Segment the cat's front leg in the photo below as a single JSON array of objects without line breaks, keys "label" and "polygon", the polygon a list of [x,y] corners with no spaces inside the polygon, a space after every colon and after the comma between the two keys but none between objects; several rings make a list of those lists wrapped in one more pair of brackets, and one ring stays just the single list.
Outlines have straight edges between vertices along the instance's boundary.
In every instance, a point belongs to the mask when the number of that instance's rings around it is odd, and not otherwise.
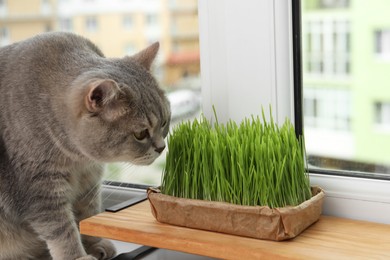
[{"label": "cat's front leg", "polygon": [[[85,191],[76,202],[74,205],[74,209],[76,213],[76,217],[77,221],[80,221],[91,216],[98,214],[101,210],[100,184],[95,184],[93,187]],[[100,260],[109,259],[116,255],[116,250],[113,244],[109,240],[90,236],[82,235],[81,237],[85,249],[87,253],[95,257]]]},{"label": "cat's front leg", "polygon": [[52,257],[55,260],[70,260],[82,258],[85,259],[95,259],[91,256],[87,257],[87,254],[82,244],[78,228],[73,212],[73,208],[68,197],[72,190],[63,173],[52,173],[48,175],[41,174],[33,178],[27,189],[29,196],[26,200],[24,211],[25,217],[39,237],[45,241]]},{"label": "cat's front leg", "polygon": [[69,206],[62,204],[63,207],[58,207],[55,202],[49,203],[43,203],[41,202],[39,206],[36,206],[36,210],[32,216],[30,223],[32,227],[41,238],[46,241],[50,253],[54,260],[69,259],[80,259],[78,258],[88,255],[82,245],[81,240],[77,226]]}]

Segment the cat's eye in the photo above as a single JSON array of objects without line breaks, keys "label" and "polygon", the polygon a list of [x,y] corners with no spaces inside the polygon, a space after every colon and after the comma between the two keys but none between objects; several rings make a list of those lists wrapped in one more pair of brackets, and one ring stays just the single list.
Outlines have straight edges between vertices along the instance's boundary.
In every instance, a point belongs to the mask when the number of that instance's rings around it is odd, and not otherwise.
[{"label": "cat's eye", "polygon": [[167,123],[167,121],[163,121],[163,124],[162,122],[161,127],[165,127]]},{"label": "cat's eye", "polygon": [[145,138],[149,137],[149,133],[148,129],[145,129],[139,132],[134,133],[134,137],[138,140],[140,141],[145,139]]}]

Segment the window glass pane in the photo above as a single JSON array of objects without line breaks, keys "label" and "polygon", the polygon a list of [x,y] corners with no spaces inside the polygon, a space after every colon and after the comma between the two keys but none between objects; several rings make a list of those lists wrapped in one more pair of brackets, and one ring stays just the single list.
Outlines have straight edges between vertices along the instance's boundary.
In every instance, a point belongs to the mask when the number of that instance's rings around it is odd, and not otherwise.
[{"label": "window glass pane", "polygon": [[390,174],[390,81],[388,76],[390,72],[390,17],[387,12],[390,8],[390,1],[328,0],[302,0],[302,48],[304,119],[304,131],[306,142],[308,159],[311,167],[315,168],[367,172],[371,174]]},{"label": "window glass pane", "polygon": [[[160,41],[160,50],[152,69],[160,85],[166,92],[171,104],[172,116],[172,127],[179,122],[197,117],[200,112],[200,76],[197,4],[197,0],[176,0],[172,1],[160,0],[115,0],[111,1],[103,0],[60,0],[18,1],[13,4],[6,0],[0,0],[0,13],[2,21],[0,25],[0,47],[50,30],[61,31],[68,31],[85,36],[95,43],[107,57],[121,57],[127,55],[132,55],[156,41]],[[141,184],[159,185],[165,161],[165,151],[151,166],[136,166],[126,163],[117,163],[106,165],[107,180]]]}]

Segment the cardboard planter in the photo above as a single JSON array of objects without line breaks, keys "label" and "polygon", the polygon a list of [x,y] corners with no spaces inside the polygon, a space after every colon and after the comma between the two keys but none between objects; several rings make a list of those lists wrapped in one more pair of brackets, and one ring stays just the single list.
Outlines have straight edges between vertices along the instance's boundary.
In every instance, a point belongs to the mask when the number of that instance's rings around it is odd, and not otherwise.
[{"label": "cardboard planter", "polygon": [[323,189],[316,187],[312,187],[312,198],[304,202],[297,206],[291,207],[276,208],[272,209],[265,206],[241,206],[228,203],[179,198],[162,194],[159,190],[152,188],[148,190],[148,198],[150,202],[152,213],[159,222],[180,226],[224,233],[254,238],[279,241],[294,238],[312,224],[318,220],[321,214],[324,195]]}]

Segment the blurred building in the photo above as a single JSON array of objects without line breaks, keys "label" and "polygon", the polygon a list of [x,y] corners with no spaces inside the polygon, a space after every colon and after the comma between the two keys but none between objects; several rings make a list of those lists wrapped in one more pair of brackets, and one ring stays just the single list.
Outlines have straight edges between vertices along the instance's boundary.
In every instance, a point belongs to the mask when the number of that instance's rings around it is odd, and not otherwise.
[{"label": "blurred building", "polygon": [[199,75],[200,70],[199,61],[200,63],[199,46],[198,17],[197,16],[197,0],[168,0],[166,5],[168,14],[170,50],[165,63],[168,71],[167,82],[174,84],[179,78],[190,79],[193,77]]},{"label": "blurred building", "polygon": [[[336,158],[343,164],[354,161],[375,165],[375,164],[390,165],[390,96],[388,75],[390,74],[390,19],[388,13],[390,6],[390,1],[330,0],[302,0],[302,38],[305,126],[305,135],[307,147],[307,152],[311,155],[327,158],[331,165]],[[377,171],[373,165],[372,171]]]},{"label": "blurred building", "polygon": [[0,46],[3,46],[13,42],[23,40],[36,34],[52,30],[56,28],[56,23],[57,19],[56,14],[57,10],[56,5],[57,4],[56,0],[0,0]]},{"label": "blurred building", "polygon": [[43,32],[55,30],[74,32],[90,39],[103,51],[107,57],[119,57],[133,54],[152,43],[159,40],[161,48],[155,67],[155,73],[162,84],[167,87],[173,87],[184,78],[199,77],[199,54],[197,8],[197,0],[88,0],[0,0],[0,46],[24,39]]}]

